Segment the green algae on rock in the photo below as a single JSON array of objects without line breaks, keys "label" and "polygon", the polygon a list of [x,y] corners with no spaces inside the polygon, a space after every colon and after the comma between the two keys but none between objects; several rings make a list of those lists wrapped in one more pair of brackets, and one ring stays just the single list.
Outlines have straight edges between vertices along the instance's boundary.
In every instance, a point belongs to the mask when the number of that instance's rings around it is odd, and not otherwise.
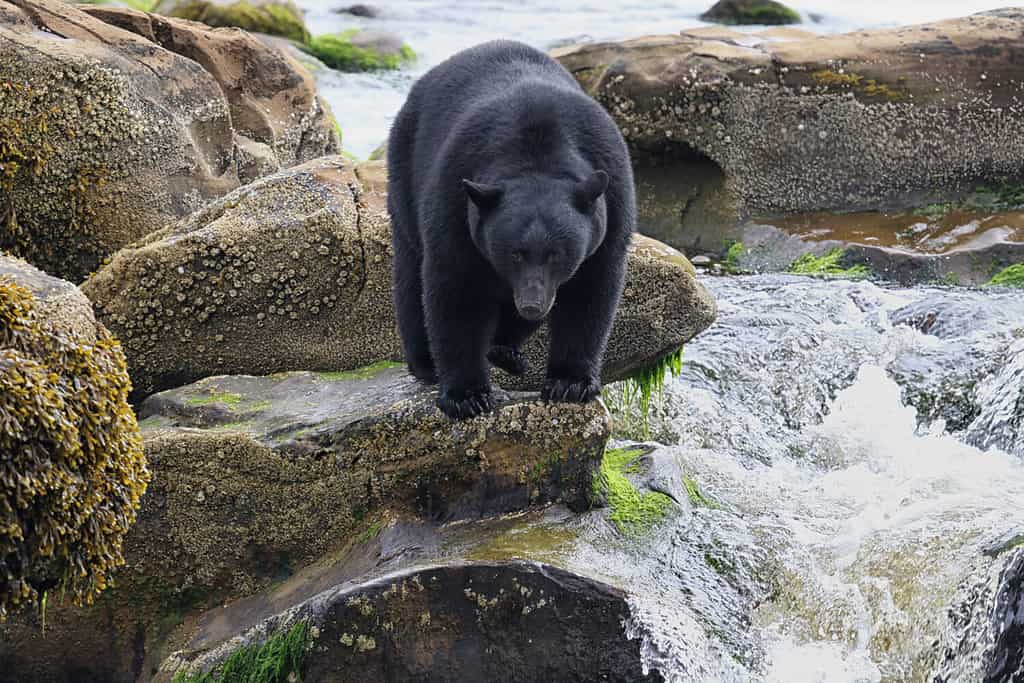
[{"label": "green algae on rock", "polygon": [[867,266],[860,264],[843,267],[845,253],[842,248],[834,248],[820,256],[809,253],[804,254],[794,261],[788,271],[793,274],[850,278],[860,278],[870,275],[870,271]]},{"label": "green algae on rock", "polygon": [[161,0],[151,11],[166,16],[200,22],[211,27],[236,27],[251,32],[283,37],[303,44],[310,36],[303,19],[301,10],[293,3],[288,0],[238,0],[228,3],[217,2],[216,0]]},{"label": "green algae on rock", "polygon": [[69,285],[36,271],[26,264],[0,254],[0,450],[5,456],[0,464],[0,610],[0,622],[16,609],[45,601],[47,592],[68,596],[75,605],[89,604],[112,583],[112,572],[124,562],[122,543],[132,523],[149,478],[136,419],[127,402],[129,381],[119,343],[79,305]]},{"label": "green algae on rock", "polygon": [[214,683],[218,681],[225,683],[233,682],[264,683],[294,683],[301,680],[304,660],[308,653],[310,638],[308,625],[304,621],[299,621],[286,630],[275,633],[262,643],[246,645],[232,652],[226,659],[211,670],[196,674],[190,674],[180,671],[172,678],[172,683]]},{"label": "green algae on rock", "polygon": [[646,453],[648,449],[638,448],[607,449],[602,460],[599,473],[595,476],[593,484],[595,497],[604,499],[610,509],[609,518],[620,532],[627,535],[636,535],[645,533],[671,513],[674,503],[670,497],[663,493],[655,491],[640,492],[629,479],[627,475],[631,473],[637,473],[637,460]]},{"label": "green algae on rock", "polygon": [[777,25],[796,24],[801,22],[800,15],[792,9],[774,0],[720,0],[708,10],[699,16],[700,20],[730,25]]},{"label": "green algae on rock", "polygon": [[342,33],[316,36],[306,42],[305,49],[331,68],[342,71],[357,72],[398,69],[404,64],[415,60],[416,56],[412,49],[396,37],[376,31],[353,29]]},{"label": "green algae on rock", "polygon": [[989,286],[995,286],[1024,288],[1024,263],[1020,263],[1008,266],[991,278],[987,284]]}]

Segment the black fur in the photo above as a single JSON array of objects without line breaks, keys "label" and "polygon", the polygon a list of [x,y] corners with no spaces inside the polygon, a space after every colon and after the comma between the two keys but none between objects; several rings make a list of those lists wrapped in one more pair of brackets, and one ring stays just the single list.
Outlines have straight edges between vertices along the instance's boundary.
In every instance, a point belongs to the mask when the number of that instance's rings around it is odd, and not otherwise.
[{"label": "black fur", "polygon": [[409,371],[425,382],[440,382],[438,406],[452,418],[469,417],[493,408],[487,360],[513,373],[526,371],[525,359],[517,349],[548,315],[551,333],[547,378],[542,394],[547,401],[588,401],[599,395],[602,358],[623,285],[627,247],[635,222],[633,179],[627,148],[616,126],[603,109],[582,91],[572,76],[550,57],[524,44],[500,40],[465,50],[429,71],[416,83],[393,125],[388,145],[389,207],[393,225],[395,306]]}]

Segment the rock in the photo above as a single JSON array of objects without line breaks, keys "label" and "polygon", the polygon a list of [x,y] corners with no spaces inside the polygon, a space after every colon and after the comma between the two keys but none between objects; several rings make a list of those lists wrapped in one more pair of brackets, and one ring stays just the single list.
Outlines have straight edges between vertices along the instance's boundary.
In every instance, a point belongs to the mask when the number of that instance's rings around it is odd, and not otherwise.
[{"label": "rock", "polygon": [[1023,81],[1012,65],[1024,58],[1024,12],[986,13],[924,25],[759,44],[755,47],[686,35],[652,36],[615,43],[588,44],[557,50],[554,54],[616,119],[638,162],[637,185],[660,183],[664,193],[646,198],[640,212],[644,221],[654,212],[674,216],[680,232],[695,230],[712,218],[719,228],[732,227],[748,216],[794,212],[870,210],[916,206],[958,198],[981,184],[993,186],[1016,181],[1024,148],[1024,112],[1018,98]]},{"label": "rock", "polygon": [[336,10],[337,13],[349,14],[355,16],[367,18],[377,18],[380,14],[380,9],[374,5],[356,4]]},{"label": "rock", "polygon": [[416,56],[412,49],[395,34],[383,31],[354,29],[338,34],[330,34],[317,36],[307,42],[304,48],[311,54],[333,69],[350,72],[356,72],[398,69],[404,64],[415,60]]},{"label": "rock", "polygon": [[[186,631],[201,611],[264,590],[310,565],[333,566],[332,559],[363,532],[371,539],[386,518],[421,519],[431,524],[495,515],[561,499],[578,509],[588,505],[593,480],[610,431],[610,418],[601,403],[548,405],[526,395],[503,396],[495,413],[464,422],[451,422],[434,408],[434,395],[398,369],[379,366],[354,373],[291,373],[266,377],[216,377],[147,399],[141,410],[145,450],[155,476],[124,547],[128,562],[108,600],[85,612],[51,607],[44,639],[36,623],[12,623],[0,639],[4,673],[19,681],[75,680],[134,681],[153,672],[171,644],[182,644],[172,630],[184,621]],[[286,592],[309,590],[308,573],[299,573]]]},{"label": "rock", "polygon": [[[341,157],[328,157],[267,177],[214,202],[199,212],[123,250],[82,286],[101,318],[125,342],[137,397],[215,374],[267,374],[289,370],[348,370],[382,360],[400,360],[401,350],[392,308],[390,230],[386,209],[386,175],[382,162],[365,163],[355,170]],[[637,237],[631,253],[626,288],[605,359],[604,380],[621,380],[676,349],[714,321],[715,301],[697,281],[692,267],[680,253],[648,238]],[[497,378],[508,389],[537,389],[546,363],[546,333],[540,332],[525,347],[534,369],[525,378]]]},{"label": "rock", "polygon": [[42,273],[23,261],[0,254],[0,454],[0,602],[0,623],[20,608],[46,606],[48,592],[60,587],[75,604],[90,603],[110,585],[113,571],[123,563],[122,545],[149,479],[136,420],[127,402],[129,381],[121,348],[103,326],[94,321],[89,303],[73,285]]},{"label": "rock", "polygon": [[215,28],[236,27],[249,32],[279,36],[303,43],[311,37],[305,25],[301,10],[290,0],[236,0],[232,2],[220,2],[216,0],[160,0],[152,10],[156,14],[199,22]]},{"label": "rock", "polygon": [[236,141],[242,136],[272,148],[278,167],[337,150],[337,141],[308,74],[242,33],[214,32],[189,23],[158,18],[127,10],[87,7],[87,12],[55,0],[17,0],[0,4],[0,90],[0,129],[8,132],[0,161],[9,170],[0,185],[0,247],[18,254],[51,273],[78,281],[95,269],[102,259],[118,248],[190,212],[240,185]]},{"label": "rock", "polygon": [[640,639],[629,639],[624,629],[631,613],[623,592],[603,583],[550,566],[530,562],[508,561],[504,562],[452,562],[445,565],[411,569],[354,585],[339,585],[283,613],[274,616],[207,653],[201,650],[208,642],[194,642],[191,662],[183,652],[172,657],[155,681],[171,682],[173,670],[204,671],[243,647],[257,647],[275,635],[298,629],[310,634],[308,655],[304,657],[304,681],[344,680],[402,681],[415,680],[505,680],[513,670],[517,681],[662,681],[658,672],[644,674],[640,660]]},{"label": "rock", "polygon": [[732,25],[779,25],[800,23],[800,17],[798,13],[790,8],[778,2],[771,0],[720,0],[707,11],[700,15],[700,20]]}]

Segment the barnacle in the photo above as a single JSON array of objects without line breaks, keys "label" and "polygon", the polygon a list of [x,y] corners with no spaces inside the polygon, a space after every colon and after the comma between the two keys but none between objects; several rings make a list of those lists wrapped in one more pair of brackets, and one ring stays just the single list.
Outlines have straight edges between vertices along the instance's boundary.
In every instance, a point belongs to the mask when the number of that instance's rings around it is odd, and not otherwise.
[{"label": "barnacle", "polygon": [[39,317],[32,292],[8,279],[0,278],[0,622],[15,608],[37,604],[48,589],[58,588],[76,604],[89,603],[112,582],[112,571],[123,563],[122,540],[131,526],[149,478],[136,420],[127,400],[130,385],[121,345],[99,324],[94,339],[83,339],[53,328]]}]

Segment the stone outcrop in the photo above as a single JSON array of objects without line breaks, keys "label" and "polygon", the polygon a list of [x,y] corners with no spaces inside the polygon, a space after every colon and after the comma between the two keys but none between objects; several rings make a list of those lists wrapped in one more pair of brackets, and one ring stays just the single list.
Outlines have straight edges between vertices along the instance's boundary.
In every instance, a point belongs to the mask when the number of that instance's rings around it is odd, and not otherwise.
[{"label": "stone outcrop", "polygon": [[300,9],[290,0],[237,0],[226,2],[214,0],[160,0],[152,11],[165,16],[199,22],[215,28],[235,27],[250,32],[279,36],[302,43],[310,37]]},{"label": "stone outcrop", "polygon": [[[50,603],[45,638],[34,619],[9,623],[0,636],[1,681],[7,674],[20,681],[86,680],[127,681],[149,678],[171,647],[178,648],[203,610],[261,591],[316,562],[330,567],[333,555],[359,539],[373,538],[385,518],[414,518],[433,523],[495,515],[558,500],[580,509],[589,505],[593,482],[610,430],[610,419],[602,404],[550,405],[522,395],[503,396],[495,413],[464,422],[450,422],[434,409],[434,397],[400,369],[380,366],[353,373],[291,373],[266,377],[217,377],[149,398],[141,409],[144,446],[154,476],[137,521],[125,541],[126,566],[107,600],[83,610]],[[291,590],[308,591],[307,578],[296,578]]]},{"label": "stone outcrop", "polygon": [[88,275],[110,253],[184,215],[260,174],[338,150],[337,136],[309,75],[291,60],[240,31],[216,31],[191,23],[116,8],[79,8],[54,0],[16,0],[0,3],[0,136],[4,139],[0,160],[7,170],[0,184],[0,247],[13,251],[47,271],[77,281]]},{"label": "stone outcrop", "polygon": [[[392,308],[390,226],[386,213],[384,166],[377,161],[356,168],[340,157],[328,157],[267,177],[236,191],[187,218],[124,249],[83,286],[102,319],[126,343],[137,397],[215,374],[266,374],[289,370],[345,371],[381,360],[400,360],[401,351]],[[625,293],[606,356],[605,381],[620,380],[677,348],[712,323],[716,311],[713,299],[696,280],[692,266],[676,250],[639,236],[631,252]],[[546,363],[546,335],[541,331],[525,348],[534,368],[525,378],[498,378],[507,389],[537,389]]]},{"label": "stone outcrop", "polygon": [[1022,80],[1016,65],[1024,58],[1024,10],[1007,9],[924,25],[777,42],[706,38],[687,34],[645,37],[617,43],[596,43],[559,49],[554,54],[614,117],[642,165],[637,174],[638,185],[662,183],[672,197],[647,196],[646,220],[656,205],[684,231],[710,219],[732,225],[746,215],[823,210],[875,210],[888,207],[915,206],[957,198],[982,185],[1019,180],[1024,146],[1024,111],[1021,104]]}]

